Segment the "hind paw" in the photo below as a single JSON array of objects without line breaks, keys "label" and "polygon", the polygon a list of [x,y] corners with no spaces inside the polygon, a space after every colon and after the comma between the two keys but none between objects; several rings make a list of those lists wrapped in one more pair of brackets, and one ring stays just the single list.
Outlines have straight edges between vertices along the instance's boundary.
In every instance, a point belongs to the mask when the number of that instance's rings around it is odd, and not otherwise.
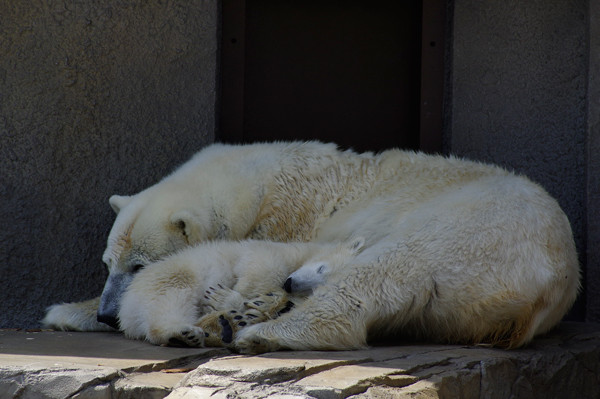
[{"label": "hind paw", "polygon": [[259,312],[253,309],[249,309],[244,313],[235,310],[215,312],[206,315],[199,320],[197,324],[205,333],[205,345],[218,347],[223,346],[229,346],[233,341],[238,331],[250,325],[266,320],[266,316]]},{"label": "hind paw", "polygon": [[236,309],[216,311],[204,316],[195,324],[205,332],[205,339],[204,344],[207,346],[231,346],[238,332],[247,327],[267,320],[274,319],[291,310],[294,305],[287,297],[286,293],[282,292],[272,292],[258,296],[247,301],[243,302],[241,309]]},{"label": "hind paw", "polygon": [[236,352],[243,354],[249,354],[253,355],[280,350],[281,346],[277,343],[275,339],[267,337],[264,333],[263,324],[259,325],[256,325],[242,331],[231,346]]},{"label": "hind paw", "polygon": [[207,337],[207,333],[204,332],[202,328],[195,326],[189,326],[184,328],[183,328],[177,333],[172,335],[168,340],[169,346],[186,347],[203,347],[205,344],[205,340]]}]

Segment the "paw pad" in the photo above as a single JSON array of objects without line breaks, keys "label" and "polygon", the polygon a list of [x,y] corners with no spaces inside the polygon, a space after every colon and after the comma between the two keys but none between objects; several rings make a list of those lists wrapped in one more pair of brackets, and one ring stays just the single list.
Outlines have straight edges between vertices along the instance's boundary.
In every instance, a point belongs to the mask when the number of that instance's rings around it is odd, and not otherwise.
[{"label": "paw pad", "polygon": [[[234,340],[238,331],[248,326],[279,317],[280,315],[288,312],[294,307],[294,303],[287,299],[287,294],[282,291],[280,292],[270,292],[251,299],[243,303],[243,309],[228,309],[207,314],[196,323],[206,334],[204,342],[205,346],[230,346]],[[207,295],[212,295],[220,291],[211,287],[207,292]]]}]

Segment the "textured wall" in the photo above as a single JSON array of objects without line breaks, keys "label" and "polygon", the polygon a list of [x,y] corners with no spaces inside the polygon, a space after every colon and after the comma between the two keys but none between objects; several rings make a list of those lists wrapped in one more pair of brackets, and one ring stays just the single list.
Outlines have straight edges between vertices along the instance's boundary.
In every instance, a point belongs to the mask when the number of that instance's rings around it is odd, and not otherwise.
[{"label": "textured wall", "polygon": [[101,256],[114,216],[106,200],[113,193],[133,193],[153,183],[201,147],[214,139],[215,121],[218,0],[198,0],[190,2],[118,1],[73,2],[69,1],[31,2],[0,0],[0,215],[3,225],[0,233],[0,327],[33,327],[43,315],[43,309],[52,303],[90,298],[100,293],[105,277]]},{"label": "textured wall", "polygon": [[[586,133],[587,28],[588,2],[584,0],[496,0],[490,1],[454,0],[454,13],[452,61],[450,147],[451,152],[470,158],[494,162],[527,175],[544,186],[558,200],[570,219],[583,263],[585,263],[585,155]],[[573,312],[576,318],[584,317],[581,301]]]},{"label": "textured wall", "polygon": [[588,234],[587,245],[587,320],[600,322],[600,205],[600,79],[600,0],[589,0],[590,9],[589,14],[589,49],[588,106],[588,127],[587,170],[587,230]]}]

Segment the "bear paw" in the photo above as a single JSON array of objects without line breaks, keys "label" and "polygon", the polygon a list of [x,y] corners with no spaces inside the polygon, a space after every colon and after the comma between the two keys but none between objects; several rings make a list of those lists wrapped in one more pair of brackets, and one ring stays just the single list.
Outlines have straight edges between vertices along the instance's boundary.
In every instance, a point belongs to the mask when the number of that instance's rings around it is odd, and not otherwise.
[{"label": "bear paw", "polygon": [[236,291],[218,284],[216,288],[212,287],[205,291],[204,297],[205,301],[205,306],[213,311],[217,311],[222,310],[227,308],[236,307],[244,301],[242,295]]},{"label": "bear paw", "polygon": [[190,326],[188,327],[182,328],[179,332],[171,336],[168,340],[169,346],[184,347],[203,347],[205,344],[205,340],[208,336],[208,334],[202,330],[202,328],[195,326]]},{"label": "bear paw", "polygon": [[263,336],[262,331],[263,325],[258,324],[241,331],[238,335],[233,345],[232,349],[239,353],[253,355],[280,350],[281,346],[275,342],[275,340]]},{"label": "bear paw", "polygon": [[285,313],[291,310],[294,304],[288,300],[286,294],[277,292],[261,295],[243,303],[244,307],[242,310],[233,310],[219,311],[208,314],[201,318],[196,324],[199,327],[205,332],[205,346],[231,346],[238,332],[247,327],[268,320],[276,318]]},{"label": "bear paw", "polygon": [[278,292],[272,292],[258,296],[244,303],[245,307],[259,312],[264,315],[264,319],[273,319],[278,317],[282,314],[289,312],[294,307],[294,303],[289,300],[285,292],[282,291]]},{"label": "bear paw", "polygon": [[254,309],[250,309],[243,313],[235,310],[216,312],[211,313],[202,317],[196,324],[205,332],[205,345],[218,347],[225,346],[229,346],[233,341],[238,331],[249,325],[257,323],[266,319],[264,315]]}]

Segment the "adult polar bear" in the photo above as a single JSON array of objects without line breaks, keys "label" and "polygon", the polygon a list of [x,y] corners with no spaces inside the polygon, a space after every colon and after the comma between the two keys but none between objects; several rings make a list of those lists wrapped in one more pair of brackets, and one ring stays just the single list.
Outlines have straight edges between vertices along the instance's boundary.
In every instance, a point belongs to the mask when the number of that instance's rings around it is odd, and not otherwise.
[{"label": "adult polar bear", "polygon": [[[112,197],[110,202],[118,215],[109,237],[104,259],[110,271],[98,312],[99,319],[115,325],[121,295],[139,268],[186,247],[208,240],[253,238],[280,241],[343,241],[357,233],[366,238],[364,254],[371,254],[372,259],[361,258],[361,266],[354,263],[347,273],[359,276],[384,261],[398,262],[408,274],[434,262],[437,267],[429,279],[407,289],[417,295],[441,295],[439,281],[461,290],[474,289],[480,271],[491,266],[512,271],[509,280],[486,281],[488,308],[481,304],[484,313],[514,303],[522,305],[519,316],[504,322],[514,324],[516,336],[530,338],[557,323],[574,301],[579,283],[579,272],[573,240],[568,220],[557,204],[543,189],[526,179],[495,167],[463,160],[395,150],[386,151],[377,155],[338,151],[334,145],[312,142],[263,144],[243,146],[213,145],[203,150],[178,170],[154,186],[132,197]],[[80,304],[54,305],[45,319],[45,324],[59,328],[91,330],[104,328],[95,320],[93,309],[98,300]],[[350,291],[339,281],[340,292],[328,292],[331,301],[342,307],[326,306],[332,313],[321,317],[337,318],[351,299]],[[387,323],[407,307],[392,306],[404,284],[397,281],[396,289],[386,288],[392,302],[386,301]],[[279,325],[292,317],[305,320],[295,309],[288,317],[251,327],[242,335]],[[384,240],[393,232],[399,242],[389,243]],[[373,325],[384,330],[396,324],[380,325],[375,321]],[[405,241],[415,235],[421,238],[420,242]],[[366,278],[378,281],[381,276],[369,274]],[[457,275],[457,265],[469,265]],[[268,340],[277,341],[275,336],[264,333]],[[388,251],[393,245],[404,250]],[[305,326],[305,332],[319,326]],[[520,339],[514,345],[526,342]]]}]

